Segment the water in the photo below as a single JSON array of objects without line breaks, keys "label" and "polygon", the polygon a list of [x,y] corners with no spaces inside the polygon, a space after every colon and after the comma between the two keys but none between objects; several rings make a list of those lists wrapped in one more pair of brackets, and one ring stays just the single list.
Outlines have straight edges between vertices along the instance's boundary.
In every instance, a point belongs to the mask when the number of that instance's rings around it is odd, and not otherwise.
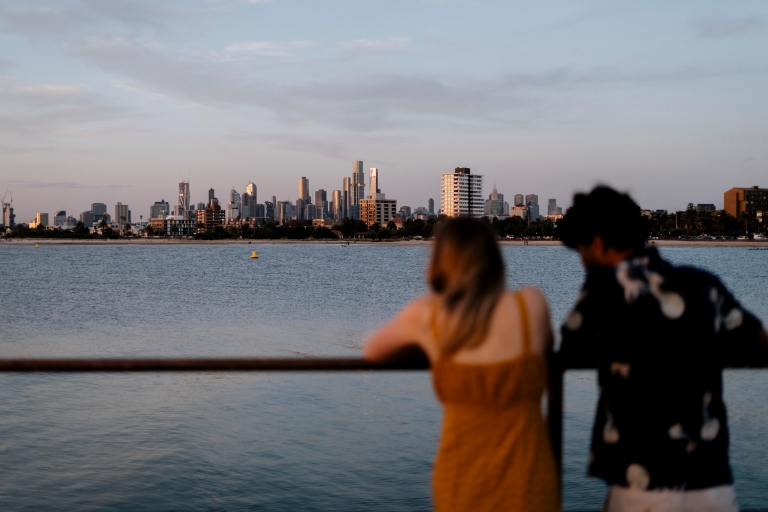
[{"label": "water", "polygon": [[[428,373],[216,374],[0,375],[0,510],[430,510],[430,474],[442,412],[432,393]],[[0,323],[0,357],[356,356],[367,334],[425,289],[423,277],[429,246],[257,245],[0,247],[3,319]],[[762,460],[768,455],[768,372],[737,371],[727,374],[726,389],[732,432],[732,460],[741,507],[764,508],[768,470]],[[566,377],[564,501],[567,509],[599,509],[603,491],[601,482],[583,477],[596,392],[593,374],[579,371]],[[576,256],[562,247],[504,247],[510,286],[536,284],[550,298],[553,320],[559,325],[576,296],[583,275]],[[666,258],[716,271],[747,308],[768,320],[768,253],[740,248],[663,248]],[[260,253],[258,261],[247,258],[254,248]]]}]

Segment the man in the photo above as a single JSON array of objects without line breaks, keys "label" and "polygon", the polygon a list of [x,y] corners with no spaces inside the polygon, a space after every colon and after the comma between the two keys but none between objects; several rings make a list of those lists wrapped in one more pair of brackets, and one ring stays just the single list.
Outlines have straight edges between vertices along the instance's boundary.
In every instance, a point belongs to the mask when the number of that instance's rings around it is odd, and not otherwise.
[{"label": "man", "polygon": [[576,194],[573,205],[557,228],[566,246],[577,250],[588,273],[583,289],[562,329],[561,354],[566,361],[597,366],[600,394],[593,430],[588,474],[603,479],[610,486],[604,508],[609,511],[734,511],[738,510],[728,458],[728,433],[726,411],[722,396],[722,368],[727,365],[765,365],[768,360],[768,336],[758,320],[741,307],[715,275],[689,267],[675,267],[662,259],[654,248],[646,248],[647,224],[631,197],[600,185],[588,194]]}]

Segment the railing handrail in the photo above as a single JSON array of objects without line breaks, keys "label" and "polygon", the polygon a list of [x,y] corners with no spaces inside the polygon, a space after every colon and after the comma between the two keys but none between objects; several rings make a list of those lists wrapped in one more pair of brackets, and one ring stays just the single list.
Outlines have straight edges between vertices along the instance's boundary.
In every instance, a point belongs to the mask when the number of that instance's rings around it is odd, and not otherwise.
[{"label": "railing handrail", "polygon": [[358,358],[101,358],[97,359],[85,358],[40,359],[19,358],[17,359],[0,359],[0,373],[27,373],[44,372],[48,373],[71,372],[76,373],[99,372],[176,372],[221,371],[346,371],[367,370],[390,371],[415,370],[425,370],[429,368],[428,362],[422,358],[415,358],[384,363],[374,363]]}]

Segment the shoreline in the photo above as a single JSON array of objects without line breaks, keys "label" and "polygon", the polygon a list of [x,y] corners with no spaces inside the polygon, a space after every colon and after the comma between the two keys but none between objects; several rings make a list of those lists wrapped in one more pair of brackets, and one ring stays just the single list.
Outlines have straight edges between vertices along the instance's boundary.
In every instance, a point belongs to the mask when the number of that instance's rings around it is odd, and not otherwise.
[{"label": "shoreline", "polygon": [[[34,246],[35,244],[55,246],[80,245],[125,246],[184,245],[270,245],[278,244],[299,245],[339,245],[348,241],[344,240],[297,240],[227,239],[223,240],[125,239],[110,240],[106,239],[89,240],[77,239],[31,239],[22,239],[0,240],[0,247],[11,246]],[[648,246],[667,247],[729,247],[762,248],[768,249],[768,241],[739,240],[654,240]],[[407,241],[401,240],[375,241],[365,240],[349,240],[349,245],[368,245],[381,246],[404,245],[412,246],[417,245],[431,245],[432,241],[414,240]],[[545,240],[530,240],[527,246],[562,246],[561,241]],[[504,246],[525,246],[524,242],[518,241],[500,240],[499,245]]]}]

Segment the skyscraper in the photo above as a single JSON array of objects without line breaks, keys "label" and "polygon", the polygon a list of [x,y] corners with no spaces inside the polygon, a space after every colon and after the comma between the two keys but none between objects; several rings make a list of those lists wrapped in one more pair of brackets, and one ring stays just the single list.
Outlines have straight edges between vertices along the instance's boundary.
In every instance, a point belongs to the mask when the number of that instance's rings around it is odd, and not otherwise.
[{"label": "skyscraper", "polygon": [[107,205],[103,203],[92,203],[92,206],[91,211],[95,217],[99,220],[107,211]]},{"label": "skyscraper", "polygon": [[351,201],[351,178],[345,177],[343,180],[342,193],[343,207],[342,218],[352,217],[350,213]]},{"label": "skyscraper", "polygon": [[370,185],[370,198],[375,199],[377,198],[377,194],[381,193],[379,181],[378,169],[374,167],[369,169]]},{"label": "skyscraper", "polygon": [[485,203],[484,213],[491,218],[500,216],[505,215],[504,206],[504,198],[503,194],[498,193],[495,184],[493,190],[488,199]]},{"label": "skyscraper", "polygon": [[457,167],[453,173],[447,173],[442,175],[442,213],[450,217],[460,216],[483,217],[484,206],[482,198],[482,175],[472,175],[469,168],[465,168]]},{"label": "skyscraper", "polygon": [[334,219],[338,220],[343,218],[343,196],[341,190],[338,189],[333,191],[332,195],[333,207],[332,215]]},{"label": "skyscraper", "polygon": [[65,209],[60,211],[56,211],[54,214],[54,226],[57,227],[63,226],[66,222],[66,217],[67,217]]},{"label": "skyscraper", "polygon": [[549,199],[548,202],[548,209],[547,214],[550,215],[562,215],[562,208],[556,205],[556,199]]},{"label": "skyscraper", "polygon": [[157,218],[163,218],[170,214],[170,207],[169,203],[164,201],[162,198],[161,201],[153,203],[155,204],[150,207],[150,219]]},{"label": "skyscraper", "polygon": [[246,191],[242,194],[241,199],[242,206],[241,213],[241,217],[246,218],[253,218],[257,217],[257,188],[255,184],[250,181],[246,187]]},{"label": "skyscraper", "polygon": [[349,210],[348,214],[351,218],[360,219],[359,201],[365,198],[365,182],[363,168],[363,161],[354,161],[352,167],[352,173],[349,185],[349,194],[350,198],[349,203]]},{"label": "skyscraper", "polygon": [[190,199],[189,182],[179,182],[178,209],[178,214],[182,216],[185,220],[188,216],[189,209]]},{"label": "skyscraper", "polygon": [[251,201],[255,203],[257,203],[257,187],[253,182],[249,182],[247,186],[246,187],[246,192],[249,196]]},{"label": "skyscraper", "polygon": [[431,197],[428,201],[428,210],[430,214],[434,214],[434,199],[432,198]]},{"label": "skyscraper", "polygon": [[525,204],[528,208],[529,214],[529,220],[532,221],[539,219],[539,211],[538,196],[535,194],[530,194],[525,196]]},{"label": "skyscraper", "polygon": [[297,217],[298,220],[305,220],[306,218],[305,211],[306,213],[306,208],[307,204],[305,200],[301,198],[297,199],[295,204]]},{"label": "skyscraper", "polygon": [[298,198],[304,201],[305,204],[311,202],[310,194],[309,189],[309,180],[305,177],[301,177],[299,180],[299,193]]},{"label": "skyscraper", "polygon": [[241,217],[241,210],[242,206],[240,194],[232,187],[230,194],[230,201],[227,207],[226,215],[226,219],[231,220],[238,219],[236,218]]},{"label": "skyscraper", "polygon": [[314,204],[322,209],[323,213],[323,217],[317,217],[315,213],[315,218],[323,218],[328,212],[328,208],[327,193],[325,189],[320,189],[314,192]]},{"label": "skyscraper", "polygon": [[215,193],[213,188],[210,188],[208,192],[208,204],[212,204],[211,203],[215,197]]},{"label": "skyscraper", "polygon": [[525,206],[524,196],[521,194],[515,194],[514,197],[514,206]]},{"label": "skyscraper", "polygon": [[7,203],[3,202],[2,207],[2,215],[3,213],[2,222],[3,226],[7,228],[13,229],[15,226],[15,217],[14,210],[12,207],[12,203]]}]

